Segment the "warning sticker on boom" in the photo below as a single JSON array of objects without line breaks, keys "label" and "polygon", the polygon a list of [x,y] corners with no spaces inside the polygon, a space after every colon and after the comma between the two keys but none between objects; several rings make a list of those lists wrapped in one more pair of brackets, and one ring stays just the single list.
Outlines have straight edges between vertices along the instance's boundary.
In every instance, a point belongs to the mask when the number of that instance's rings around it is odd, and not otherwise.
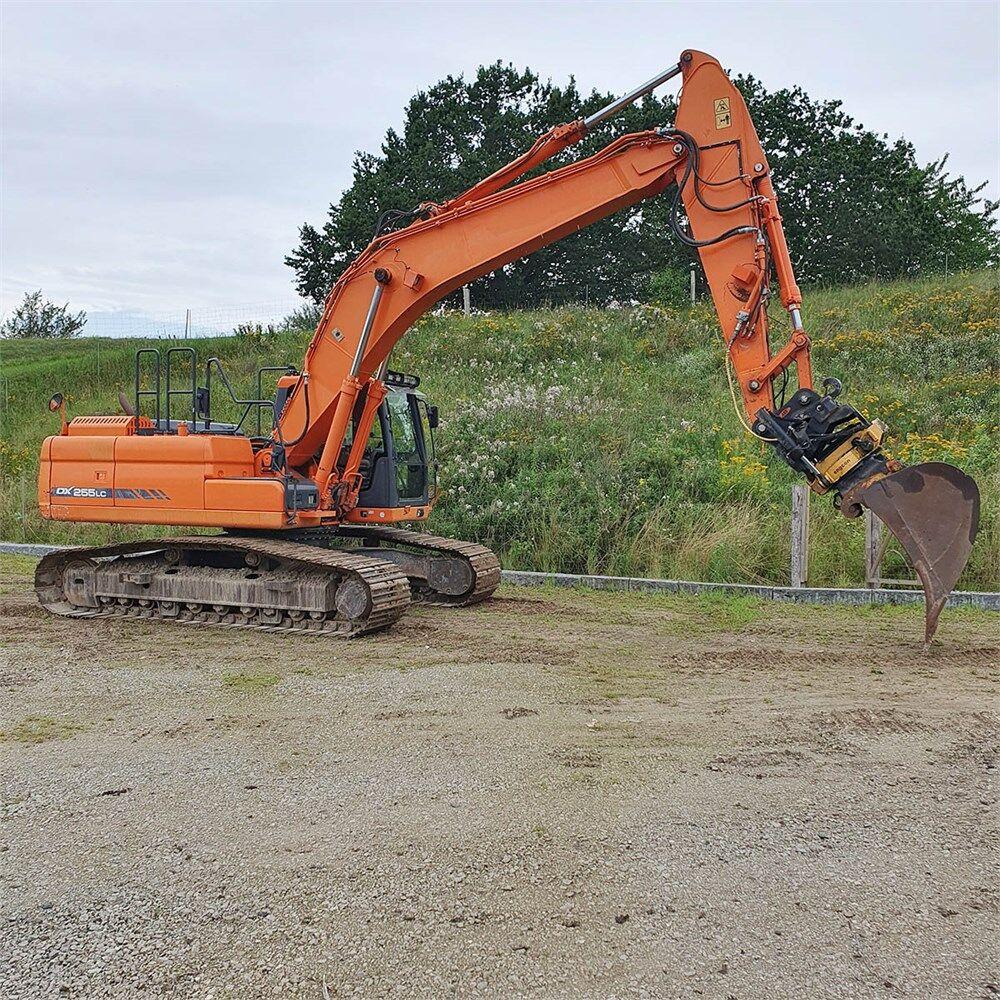
[{"label": "warning sticker on boom", "polygon": [[715,121],[717,130],[725,129],[732,125],[732,120],[730,110],[730,98],[722,98],[714,101]]}]

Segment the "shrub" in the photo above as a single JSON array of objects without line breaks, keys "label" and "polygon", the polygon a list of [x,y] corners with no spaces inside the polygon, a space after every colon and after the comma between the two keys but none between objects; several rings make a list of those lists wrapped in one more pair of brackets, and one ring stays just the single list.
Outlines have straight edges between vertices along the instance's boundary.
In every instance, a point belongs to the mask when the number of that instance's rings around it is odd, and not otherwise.
[{"label": "shrub", "polygon": [[682,308],[690,304],[690,274],[679,268],[672,268],[668,267],[657,271],[650,277],[647,296],[649,300],[661,305],[677,308]]},{"label": "shrub", "polygon": [[23,301],[5,321],[0,328],[0,336],[10,339],[46,338],[70,338],[78,336],[86,323],[86,314],[83,310],[75,314],[69,313],[67,303],[60,307],[42,298],[42,291],[26,293]]},{"label": "shrub", "polygon": [[234,328],[233,332],[236,337],[240,338],[253,346],[258,346],[275,338],[279,331],[272,323],[265,326],[260,323],[244,322]]}]

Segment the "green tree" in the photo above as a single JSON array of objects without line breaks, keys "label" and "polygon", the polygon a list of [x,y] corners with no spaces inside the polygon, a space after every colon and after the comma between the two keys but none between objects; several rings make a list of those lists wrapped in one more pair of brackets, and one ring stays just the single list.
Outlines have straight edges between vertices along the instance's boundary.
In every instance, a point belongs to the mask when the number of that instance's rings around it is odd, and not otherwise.
[{"label": "green tree", "polygon": [[[844,112],[840,101],[813,100],[799,87],[770,92],[749,75],[734,80],[745,96],[773,169],[788,238],[801,281],[829,283],[980,265],[997,257],[996,203],[980,199],[982,187],[971,189],[945,172],[946,158],[921,167],[910,143],[868,131]],[[323,227],[302,226],[299,245],[286,259],[301,295],[321,302],[335,279],[371,240],[376,223],[388,211],[407,212],[422,201],[444,201],[516,157],[553,124],[569,121],[605,105],[614,95],[581,93],[572,78],[564,88],[541,80],[535,72],[499,63],[480,68],[472,81],[452,76],[413,96],[406,109],[402,131],[388,130],[379,152],[355,154],[352,185],[330,209]],[[636,205],[480,280],[475,287],[475,302],[501,307],[585,299],[597,302],[646,298],[658,294],[653,274],[672,270],[687,271],[692,251],[674,241],[667,220],[667,197]],[[673,96],[645,98],[539,169],[551,169],[603,147],[614,135],[670,124],[677,110]]]},{"label": "green tree", "polygon": [[749,107],[772,169],[787,238],[800,281],[836,284],[872,278],[886,279],[911,274],[981,266],[997,259],[998,239],[995,221],[998,202],[979,198],[986,183],[970,190],[962,177],[952,178],[945,171],[947,156],[921,167],[911,143],[870,132],[845,112],[841,102],[813,100],[799,87],[770,92],[751,75],[735,80]]},{"label": "green tree", "polygon": [[[451,76],[414,96],[408,104],[402,131],[388,130],[379,154],[357,153],[354,162],[354,182],[336,204],[331,205],[326,223],[318,229],[308,224],[302,227],[300,245],[285,260],[296,272],[296,286],[303,296],[320,301],[338,275],[371,240],[377,219],[387,210],[409,210],[424,200],[444,201],[516,157],[550,126],[592,112],[612,99],[609,95],[582,96],[572,79],[562,89],[530,72],[499,63],[480,68],[472,82]],[[605,220],[477,282],[476,301],[515,305],[577,296],[589,285],[597,300],[633,295],[632,273],[645,274],[664,254],[647,249],[648,229],[622,228],[621,223]],[[598,129],[583,142],[540,168],[549,169],[604,146],[616,132],[641,130],[667,121],[660,101],[649,99]]]},{"label": "green tree", "polygon": [[71,338],[80,334],[86,322],[86,314],[83,310],[75,314],[68,312],[68,303],[58,306],[42,298],[42,291],[26,293],[23,301],[0,326],[0,337],[21,339],[32,338]]}]

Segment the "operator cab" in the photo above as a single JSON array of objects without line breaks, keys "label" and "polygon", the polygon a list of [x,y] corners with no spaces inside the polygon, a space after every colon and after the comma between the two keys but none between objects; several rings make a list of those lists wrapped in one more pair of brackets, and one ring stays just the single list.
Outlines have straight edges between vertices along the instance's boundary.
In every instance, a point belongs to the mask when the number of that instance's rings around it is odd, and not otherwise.
[{"label": "operator cab", "polygon": [[379,409],[360,467],[362,482],[357,508],[391,508],[432,504],[437,490],[437,462],[435,452],[434,431],[438,424],[438,407],[429,404],[424,394],[418,391],[419,377],[388,371],[384,380],[389,391]]}]

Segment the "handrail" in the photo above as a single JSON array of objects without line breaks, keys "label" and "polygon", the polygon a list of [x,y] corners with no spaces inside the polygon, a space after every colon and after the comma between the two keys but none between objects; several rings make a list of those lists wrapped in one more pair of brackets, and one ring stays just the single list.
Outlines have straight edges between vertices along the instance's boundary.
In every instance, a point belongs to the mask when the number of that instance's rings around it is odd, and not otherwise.
[{"label": "handrail", "polygon": [[[171,403],[174,396],[191,396],[191,408],[192,430],[196,429],[198,417],[196,351],[190,347],[175,347],[167,350],[165,375],[166,389],[166,416],[167,426],[169,430],[171,415]],[[190,356],[191,368],[191,389],[171,389],[171,359],[174,354],[184,354]]]},{"label": "handrail", "polygon": [[[252,407],[258,407],[258,414],[261,407],[270,407],[272,411],[272,419],[276,419],[274,399],[242,399],[237,396],[226,374],[218,357],[210,357],[206,363],[206,384],[208,399],[208,408],[210,412],[212,395],[211,384],[213,368],[217,370],[218,375],[227,391],[232,402],[239,406],[244,406],[243,414],[236,425],[237,430],[241,429]],[[205,431],[209,430],[211,419],[210,415],[206,415],[205,424]]]},{"label": "handrail", "polygon": [[[142,397],[151,396],[155,399],[156,404],[155,409],[156,425],[159,429],[161,414],[160,374],[161,366],[160,350],[154,348],[146,348],[135,351],[135,372],[134,389],[136,417],[141,416],[141,408],[140,401]],[[141,357],[148,354],[155,356],[154,381],[155,388],[148,390],[141,390]]]},{"label": "handrail", "polygon": [[[212,424],[211,409],[213,369],[224,386],[230,400],[244,409],[234,429],[241,430],[252,408],[256,408],[256,437],[262,437],[261,408],[268,407],[272,413],[272,427],[277,423],[275,400],[263,398],[263,375],[270,372],[295,373],[295,367],[288,365],[265,366],[257,370],[255,381],[257,398],[241,399],[236,393],[218,357],[210,357],[206,363],[206,388],[200,391],[197,382],[197,353],[192,347],[175,347],[167,350],[164,359],[158,348],[143,348],[136,351],[134,385],[136,414],[141,414],[141,401],[145,396],[155,400],[155,425],[158,431],[170,430],[173,397],[185,396],[190,398],[191,430],[198,433],[199,416],[203,416],[202,429],[208,433]],[[175,355],[183,355],[191,361],[191,388],[175,388],[173,384]],[[142,389],[143,356],[153,356],[152,389]],[[166,427],[161,426],[165,417]]]}]

